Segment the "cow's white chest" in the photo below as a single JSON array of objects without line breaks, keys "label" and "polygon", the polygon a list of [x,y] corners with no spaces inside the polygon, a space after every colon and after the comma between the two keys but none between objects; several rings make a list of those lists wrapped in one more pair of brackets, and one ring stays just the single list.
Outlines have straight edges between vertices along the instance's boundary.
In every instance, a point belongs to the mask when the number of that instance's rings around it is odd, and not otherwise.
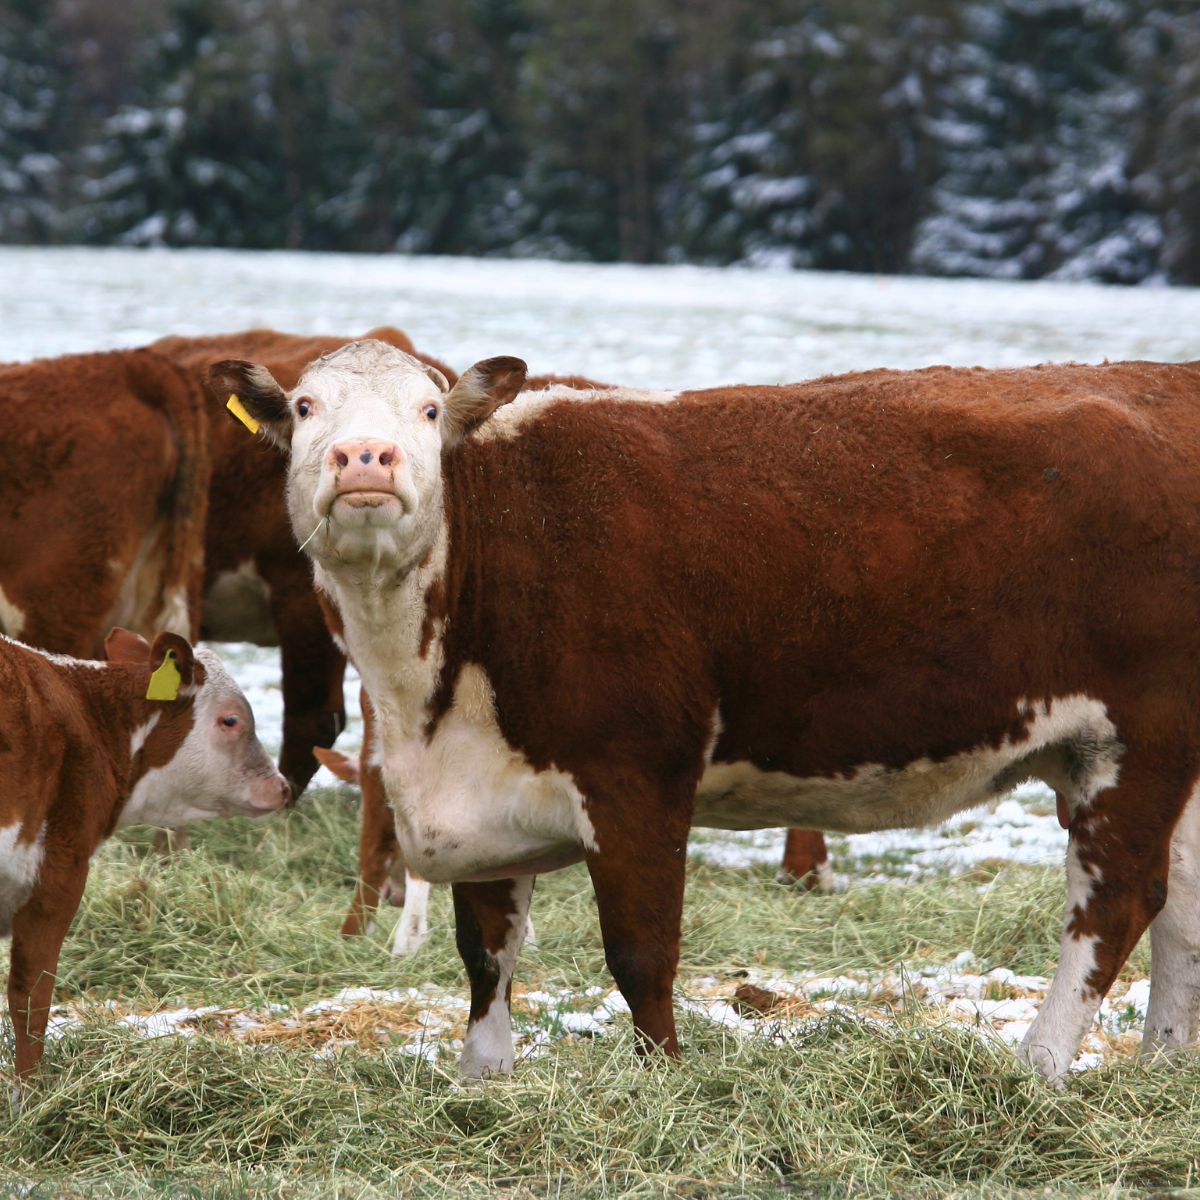
[{"label": "cow's white chest", "polygon": [[0,828],[0,936],[6,936],[10,931],[12,917],[29,896],[37,879],[44,855],[45,824],[38,829],[34,838],[30,841],[21,821]]},{"label": "cow's white chest", "polygon": [[427,742],[422,729],[402,734],[384,712],[379,712],[382,750],[380,757],[388,793],[397,815],[397,831],[407,861],[419,875],[436,883],[466,877],[551,855],[595,848],[595,838],[582,794],[569,774],[555,770],[537,771],[503,739],[496,720],[492,690],[483,669],[469,664],[460,674],[452,706]]},{"label": "cow's white chest", "polygon": [[1089,802],[1096,792],[1115,783],[1121,746],[1104,705],[1091,697],[1077,695],[1046,701],[1016,701],[1016,711],[1029,719],[1026,736],[994,746],[985,744],[937,763],[925,757],[897,770],[866,762],[848,776],[800,778],[781,772],[762,771],[749,762],[709,763],[697,790],[693,825],[740,830],[789,826],[853,833],[936,824],[963,810],[983,804],[1029,777],[1039,777],[1066,796],[1072,809]]}]

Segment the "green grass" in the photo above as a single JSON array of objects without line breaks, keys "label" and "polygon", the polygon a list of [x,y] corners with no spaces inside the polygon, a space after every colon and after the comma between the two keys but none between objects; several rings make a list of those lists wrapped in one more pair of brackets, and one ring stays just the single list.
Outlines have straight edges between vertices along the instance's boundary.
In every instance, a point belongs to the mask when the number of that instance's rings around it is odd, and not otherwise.
[{"label": "green grass", "polygon": [[[0,1142],[0,1196],[207,1197],[421,1195],[758,1197],[1132,1195],[1200,1183],[1200,1062],[1155,1072],[1121,1061],[1071,1079],[1059,1092],[968,1031],[935,1027],[915,1005],[887,1027],[834,1015],[782,1049],[681,1013],[682,1061],[640,1063],[626,1022],[606,1037],[561,1042],[505,1079],[463,1089],[451,1069],[410,1056],[346,1050],[333,1057],[206,1036],[146,1040],[103,1021],[89,1022],[49,1045],[42,1067]],[[196,850],[165,864],[147,858],[141,836],[118,838],[101,851],[61,960],[59,998],[119,999],[133,1004],[309,1002],[349,985],[463,987],[445,888],[433,890],[431,939],[412,960],[394,961],[385,952],[394,909],[373,938],[341,939],[337,933],[353,883],[357,814],[342,792],[316,793],[285,819],[195,826]],[[1060,871],[1017,867],[903,885],[859,886],[833,897],[798,894],[775,885],[770,870],[732,871],[691,864],[681,974],[720,974],[748,968],[881,971],[907,960],[943,962],[970,948],[983,965],[1049,974],[1056,959],[1064,889]],[[609,986],[587,872],[576,867],[540,880],[532,908],[540,944],[521,958],[520,978],[531,985]],[[1139,946],[1132,964],[1145,971],[1147,951]]]}]

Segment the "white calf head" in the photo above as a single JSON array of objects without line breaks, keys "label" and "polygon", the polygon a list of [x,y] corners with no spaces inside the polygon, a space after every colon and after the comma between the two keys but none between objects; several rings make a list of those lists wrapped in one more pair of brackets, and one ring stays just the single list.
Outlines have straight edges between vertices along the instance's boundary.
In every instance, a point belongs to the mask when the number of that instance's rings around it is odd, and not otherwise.
[{"label": "white calf head", "polygon": [[[289,786],[256,737],[253,713],[245,697],[216,654],[206,649],[194,651],[185,639],[171,633],[158,634],[152,647],[142,638],[125,630],[114,630],[105,642],[109,662],[138,664],[155,671],[169,654],[180,673],[177,698],[144,702],[143,720],[133,732],[130,749],[133,788],[118,820],[120,826],[142,823],[169,826],[220,816],[260,816],[283,807],[289,796]],[[129,676],[139,700],[147,688],[145,671]]]},{"label": "white calf head", "polygon": [[285,393],[264,367],[238,360],[221,362],[210,368],[210,386],[221,399],[233,395],[273,441],[291,452],[287,499],[295,534],[309,554],[323,564],[362,562],[404,572],[421,559],[433,543],[441,518],[441,456],[477,424],[517,395],[526,375],[524,361],[501,356],[474,365],[451,389],[441,372],[387,343],[367,339],[350,343],[309,365],[291,393]]}]

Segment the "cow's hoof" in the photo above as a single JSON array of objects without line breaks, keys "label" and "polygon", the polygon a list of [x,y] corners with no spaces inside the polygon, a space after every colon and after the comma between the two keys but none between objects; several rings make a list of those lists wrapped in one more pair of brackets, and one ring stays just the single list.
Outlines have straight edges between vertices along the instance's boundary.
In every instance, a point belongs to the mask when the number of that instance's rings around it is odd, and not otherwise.
[{"label": "cow's hoof", "polygon": [[492,1058],[488,1056],[478,1056],[470,1051],[468,1047],[464,1047],[460,1062],[459,1070],[460,1078],[465,1082],[483,1082],[490,1078],[511,1075],[515,1056],[511,1052]]},{"label": "cow's hoof", "polygon": [[1060,1067],[1056,1055],[1051,1048],[1041,1044],[1021,1043],[1016,1049],[1017,1057],[1046,1078],[1048,1082],[1061,1090],[1064,1086],[1064,1076],[1070,1060]]},{"label": "cow's hoof", "polygon": [[807,891],[817,891],[824,894],[832,894],[835,890],[835,879],[831,864],[827,861],[816,866],[813,870],[800,879],[785,868],[780,868],[775,877],[776,882],[785,886],[795,886]]},{"label": "cow's hoof", "polygon": [[398,958],[410,956],[416,952],[428,937],[428,926],[427,921],[423,919],[415,924],[402,920],[396,932],[391,950],[391,955]]}]

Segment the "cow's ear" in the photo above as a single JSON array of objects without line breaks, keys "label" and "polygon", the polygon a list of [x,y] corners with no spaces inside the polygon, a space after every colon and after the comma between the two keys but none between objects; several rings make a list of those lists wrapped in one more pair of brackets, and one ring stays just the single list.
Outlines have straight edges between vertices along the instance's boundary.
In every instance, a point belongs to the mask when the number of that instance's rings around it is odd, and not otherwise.
[{"label": "cow's ear", "polygon": [[150,644],[138,634],[120,627],[113,627],[105,639],[105,657],[107,661],[115,663],[148,663],[151,650]]},{"label": "cow's ear", "polygon": [[226,360],[212,365],[209,370],[209,386],[219,401],[226,405],[232,417],[247,425],[251,432],[262,432],[285,450],[290,447],[293,417],[286,393],[265,367],[245,360]]},{"label": "cow's ear", "polygon": [[313,753],[317,760],[330,770],[335,776],[345,782],[355,784],[359,784],[359,761],[358,756],[351,756],[335,750],[318,747],[313,747]]},{"label": "cow's ear", "polygon": [[156,636],[150,649],[149,660],[152,676],[169,658],[179,674],[180,687],[203,684],[205,676],[204,669],[195,658],[193,648],[185,638],[171,632],[162,632]]},{"label": "cow's ear", "polygon": [[444,443],[448,448],[458,443],[468,433],[486,419],[498,408],[511,401],[519,394],[526,375],[526,362],[515,357],[501,356],[479,362],[464,372],[447,395],[444,404],[446,418],[443,428]]}]

